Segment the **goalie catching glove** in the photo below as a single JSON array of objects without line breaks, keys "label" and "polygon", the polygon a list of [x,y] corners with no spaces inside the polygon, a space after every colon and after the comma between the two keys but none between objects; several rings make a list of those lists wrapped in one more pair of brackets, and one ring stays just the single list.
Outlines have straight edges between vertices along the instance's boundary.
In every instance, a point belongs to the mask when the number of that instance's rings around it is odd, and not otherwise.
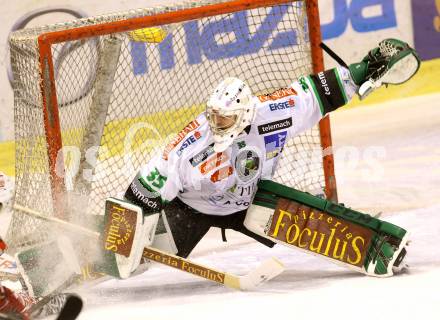
[{"label": "goalie catching glove", "polygon": [[371,50],[368,54],[361,62],[349,65],[351,75],[356,85],[360,86],[358,92],[360,99],[363,99],[375,89],[384,84],[400,84],[409,80],[418,70],[420,66],[420,59],[415,50],[410,47],[407,43],[396,39],[385,39],[379,43],[378,47]]}]

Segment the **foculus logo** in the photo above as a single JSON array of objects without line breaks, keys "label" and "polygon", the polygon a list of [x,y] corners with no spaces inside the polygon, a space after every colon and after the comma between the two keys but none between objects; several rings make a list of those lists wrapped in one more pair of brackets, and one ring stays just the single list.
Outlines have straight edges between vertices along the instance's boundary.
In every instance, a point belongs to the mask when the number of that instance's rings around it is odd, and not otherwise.
[{"label": "foculus logo", "polygon": [[111,213],[110,214],[107,219],[105,229],[105,241],[104,246],[105,250],[111,251],[128,257],[130,254],[134,236],[134,229],[136,225],[137,216],[136,212],[122,207],[115,203],[107,200],[106,205],[106,211]]},{"label": "foculus logo", "polygon": [[290,200],[281,198],[278,203],[273,216],[271,224],[265,232],[272,237],[293,246],[359,267],[362,267],[367,256],[369,247],[373,236],[373,231],[367,228],[317,210]]},{"label": "foculus logo", "polygon": [[306,93],[309,91],[309,87],[305,78],[306,77],[300,77],[298,81],[301,86],[302,90]]},{"label": "foculus logo", "polygon": [[225,274],[220,272],[215,271],[196,264],[191,263],[177,257],[172,257],[152,250],[146,247],[143,252],[144,256],[149,260],[164,264],[174,268],[179,269],[210,280],[215,281],[219,283],[224,283],[225,279]]},{"label": "foculus logo", "polygon": [[238,141],[237,143],[238,149],[242,149],[242,148],[246,147],[246,142],[244,141]]}]

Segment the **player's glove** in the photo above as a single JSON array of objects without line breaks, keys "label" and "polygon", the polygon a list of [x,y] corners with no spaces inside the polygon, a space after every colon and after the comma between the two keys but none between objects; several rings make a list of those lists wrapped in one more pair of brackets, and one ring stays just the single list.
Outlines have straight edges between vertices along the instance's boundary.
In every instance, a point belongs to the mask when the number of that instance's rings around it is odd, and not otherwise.
[{"label": "player's glove", "polygon": [[361,62],[352,64],[348,67],[355,83],[360,86],[358,93],[361,99],[364,98],[375,89],[380,87],[383,84],[400,84],[409,80],[418,70],[420,66],[420,59],[415,50],[406,43],[396,39],[385,39],[379,43],[378,47],[371,50],[368,54]]},{"label": "player's glove", "polygon": [[28,320],[29,318],[28,310],[36,301],[31,297],[24,291],[16,293],[10,289],[0,284],[0,313],[6,314],[12,318],[10,319],[19,319]]}]

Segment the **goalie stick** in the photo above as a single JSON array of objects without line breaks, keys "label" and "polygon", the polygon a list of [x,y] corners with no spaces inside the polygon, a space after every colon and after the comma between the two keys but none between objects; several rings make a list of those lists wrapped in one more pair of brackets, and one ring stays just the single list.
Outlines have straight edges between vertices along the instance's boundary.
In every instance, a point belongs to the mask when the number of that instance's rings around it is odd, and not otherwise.
[{"label": "goalie stick", "polygon": [[[210,267],[202,265],[188,259],[176,256],[151,247],[145,247],[142,256],[147,259],[156,262],[166,265],[197,276],[202,277],[208,280],[222,284],[227,287],[240,290],[253,290],[259,285],[275,277],[284,271],[284,265],[278,260],[274,258],[269,259],[247,274],[242,276],[216,270]],[[13,208],[22,212],[50,222],[56,223],[69,230],[75,231],[96,239],[100,239],[101,234],[78,225],[67,222],[57,218],[44,216],[43,214],[35,210],[15,204]]]},{"label": "goalie stick", "polygon": [[82,310],[83,306],[83,302],[81,298],[77,295],[72,294],[67,297],[67,298],[65,303],[57,318],[55,319],[60,320],[75,320],[78,316]]},{"label": "goalie stick", "polygon": [[[43,308],[56,296],[62,294],[62,291],[67,288],[72,281],[74,279],[70,279],[64,282],[50,294],[44,297],[36,303],[30,308],[28,312],[31,318],[37,317],[42,311]],[[66,304],[67,300],[67,298],[65,303],[64,301],[64,305]]]}]

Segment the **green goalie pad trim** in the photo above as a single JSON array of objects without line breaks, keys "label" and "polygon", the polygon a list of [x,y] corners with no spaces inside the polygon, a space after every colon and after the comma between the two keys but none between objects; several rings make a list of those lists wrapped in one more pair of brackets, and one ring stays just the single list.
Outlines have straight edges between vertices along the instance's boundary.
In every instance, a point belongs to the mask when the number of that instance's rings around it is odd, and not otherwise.
[{"label": "green goalie pad trim", "polygon": [[398,247],[398,245],[393,246],[390,242],[386,242],[390,240],[386,233],[378,233],[372,240],[371,247],[370,245],[369,255],[364,263],[365,270],[369,267],[370,263],[374,262],[375,264],[374,273],[380,275],[387,273],[388,262],[390,262],[396,251],[395,247]]},{"label": "green goalie pad trim", "polygon": [[269,180],[261,180],[258,185],[258,190],[253,202],[254,204],[273,209],[275,209],[277,202],[280,197],[296,201],[303,204],[335,216],[368,228],[379,233],[384,233],[388,235],[393,236],[399,239],[403,239],[407,232],[406,230],[388,222],[382,221],[367,214],[357,211],[318,197],[280,184]]}]

